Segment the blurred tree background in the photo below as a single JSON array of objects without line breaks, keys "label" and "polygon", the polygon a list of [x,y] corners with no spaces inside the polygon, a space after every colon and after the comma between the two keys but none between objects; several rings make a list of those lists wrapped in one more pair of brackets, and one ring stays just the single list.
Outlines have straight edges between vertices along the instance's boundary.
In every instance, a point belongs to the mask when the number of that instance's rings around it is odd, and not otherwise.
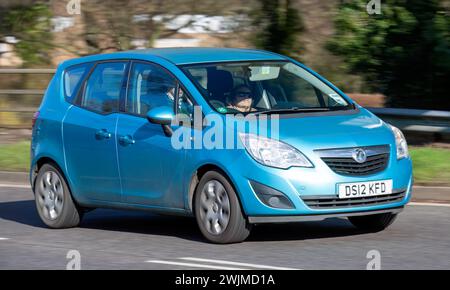
[{"label": "blurred tree background", "polygon": [[301,59],[301,54],[302,48],[301,43],[297,41],[300,34],[304,31],[304,27],[302,18],[298,8],[294,8],[294,3],[290,0],[258,0],[259,4],[252,14],[253,21],[255,28],[255,32],[253,38],[253,42],[257,48],[259,48]]},{"label": "blurred tree background", "polygon": [[[0,63],[10,47],[21,61],[18,67],[55,67],[57,63],[70,57],[148,47],[157,47],[175,40],[200,46],[256,47],[288,55],[300,60],[327,78],[348,93],[379,93],[387,96],[385,106],[396,107],[450,110],[450,91],[446,83],[450,78],[450,0],[381,0],[381,15],[369,15],[366,10],[367,0],[232,0],[226,1],[204,0],[80,0],[81,15],[68,14],[66,7],[70,0],[27,1],[23,0],[1,0],[0,5]],[[6,79],[2,74],[0,89],[22,87],[35,89],[38,82],[44,89],[48,79],[38,81],[27,76],[10,76]],[[198,15],[206,19],[199,25]]]},{"label": "blurred tree background", "polygon": [[43,3],[38,3],[32,4],[27,2],[13,5],[8,9],[4,8],[0,10],[0,43],[5,42],[5,37],[12,36],[19,40],[15,46],[15,49],[22,59],[27,64],[45,64],[49,63],[49,52],[52,47],[51,18],[52,15],[49,6]]},{"label": "blurred tree background", "polygon": [[382,15],[368,15],[364,8],[368,2],[364,0],[344,1],[338,8],[338,13],[335,20],[336,33],[328,43],[327,47],[331,51],[343,57],[347,69],[363,76],[370,91],[380,92],[388,96],[387,106],[432,109],[450,109],[450,99],[448,82],[450,78],[450,22],[449,11],[437,0],[382,0]]}]

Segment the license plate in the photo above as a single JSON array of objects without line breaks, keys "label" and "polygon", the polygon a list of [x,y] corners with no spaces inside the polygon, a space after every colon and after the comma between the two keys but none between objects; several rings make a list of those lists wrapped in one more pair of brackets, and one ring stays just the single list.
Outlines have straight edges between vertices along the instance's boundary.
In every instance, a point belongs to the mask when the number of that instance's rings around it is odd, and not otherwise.
[{"label": "license plate", "polygon": [[362,182],[352,183],[343,183],[338,185],[338,190],[339,198],[342,199],[351,198],[366,197],[382,195],[391,194],[392,192],[392,180],[381,180],[377,181]]}]

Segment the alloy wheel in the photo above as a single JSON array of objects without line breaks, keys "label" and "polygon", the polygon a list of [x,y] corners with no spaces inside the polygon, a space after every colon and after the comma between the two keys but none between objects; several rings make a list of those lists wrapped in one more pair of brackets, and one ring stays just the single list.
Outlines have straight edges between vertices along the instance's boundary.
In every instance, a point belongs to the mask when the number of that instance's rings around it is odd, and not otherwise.
[{"label": "alloy wheel", "polygon": [[52,171],[46,171],[43,175],[40,181],[37,185],[37,196],[36,196],[38,204],[45,218],[49,220],[54,220],[58,218],[62,211],[64,202],[64,191],[61,180],[58,174]]},{"label": "alloy wheel", "polygon": [[224,187],[219,181],[215,180],[211,180],[205,184],[201,192],[200,201],[200,218],[204,225],[207,231],[211,234],[215,235],[219,235],[224,232],[229,222],[230,218],[230,202],[227,191]]}]

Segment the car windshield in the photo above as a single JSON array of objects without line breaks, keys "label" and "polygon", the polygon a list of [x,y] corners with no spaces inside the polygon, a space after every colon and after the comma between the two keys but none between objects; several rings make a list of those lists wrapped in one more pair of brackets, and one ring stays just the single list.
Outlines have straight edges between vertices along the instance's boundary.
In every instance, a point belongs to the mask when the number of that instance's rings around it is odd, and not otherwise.
[{"label": "car windshield", "polygon": [[354,108],[343,97],[314,75],[303,68],[289,61],[273,61],[269,62],[259,61],[245,62],[186,65],[181,68],[195,84],[209,104],[219,113],[275,113],[307,112],[320,111],[343,110]]}]

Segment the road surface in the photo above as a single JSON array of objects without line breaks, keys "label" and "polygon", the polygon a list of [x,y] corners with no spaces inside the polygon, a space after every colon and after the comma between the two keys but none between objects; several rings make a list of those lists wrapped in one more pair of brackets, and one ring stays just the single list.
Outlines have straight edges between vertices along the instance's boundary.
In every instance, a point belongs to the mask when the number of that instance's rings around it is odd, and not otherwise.
[{"label": "road surface", "polygon": [[80,255],[81,269],[365,269],[370,259],[366,258],[368,251],[375,250],[381,254],[380,264],[382,269],[450,269],[450,204],[417,204],[409,205],[390,228],[380,233],[366,233],[358,231],[345,219],[331,219],[324,221],[277,225],[261,225],[254,228],[247,242],[229,245],[214,245],[204,241],[193,218],[159,216],[144,212],[108,210],[96,210],[86,214],[79,228],[56,230],[49,229],[39,220],[30,189],[25,186],[8,187],[0,185],[0,269],[64,269],[74,256],[67,257],[69,250],[77,250]]}]

